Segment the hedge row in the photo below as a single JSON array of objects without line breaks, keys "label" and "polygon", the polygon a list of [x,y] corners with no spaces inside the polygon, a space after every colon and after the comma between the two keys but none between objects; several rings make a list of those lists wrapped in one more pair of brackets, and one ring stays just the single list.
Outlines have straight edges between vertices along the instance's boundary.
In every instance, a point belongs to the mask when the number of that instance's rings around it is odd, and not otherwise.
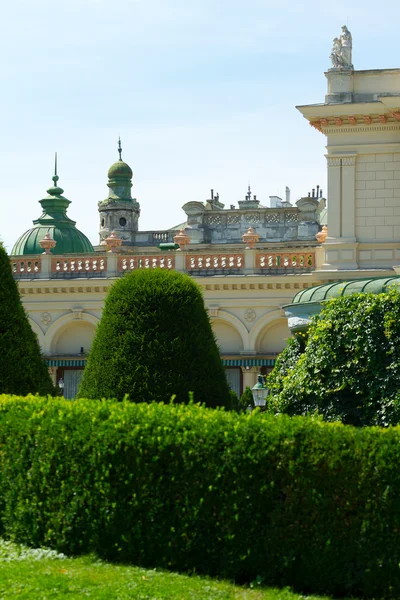
[{"label": "hedge row", "polygon": [[233,414],[192,405],[139,404],[13,397],[1,396],[0,401],[0,510],[2,535],[30,545],[45,545],[73,555],[95,550],[104,559],[126,561],[140,565],[206,573],[245,582],[261,577],[265,583],[336,595],[353,594],[360,597],[400,597],[400,429],[356,428],[299,417]]}]

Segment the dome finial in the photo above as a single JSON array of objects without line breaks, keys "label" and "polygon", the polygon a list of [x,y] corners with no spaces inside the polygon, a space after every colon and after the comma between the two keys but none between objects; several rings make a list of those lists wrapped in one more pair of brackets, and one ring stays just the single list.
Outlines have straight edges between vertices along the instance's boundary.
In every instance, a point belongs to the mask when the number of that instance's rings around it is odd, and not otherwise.
[{"label": "dome finial", "polygon": [[118,146],[119,160],[122,161],[122,151],[121,140],[119,136],[118,142]]},{"label": "dome finial", "polygon": [[57,182],[59,179],[58,175],[57,174],[57,152],[55,152],[55,159],[54,176],[52,178],[53,181],[55,186],[57,186]]}]

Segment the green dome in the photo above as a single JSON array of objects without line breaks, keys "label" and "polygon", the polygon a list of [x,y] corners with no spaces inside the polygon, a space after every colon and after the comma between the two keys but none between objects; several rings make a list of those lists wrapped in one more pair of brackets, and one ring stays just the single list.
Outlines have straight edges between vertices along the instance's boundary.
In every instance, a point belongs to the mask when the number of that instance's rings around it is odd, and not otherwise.
[{"label": "green dome", "polygon": [[390,289],[397,288],[400,292],[400,276],[367,278],[348,281],[335,282],[312,287],[301,291],[292,299],[292,304],[317,303],[333,298],[350,295],[356,293],[372,293],[377,294],[386,292]]},{"label": "green dome", "polygon": [[38,225],[27,231],[18,239],[13,248],[11,254],[15,256],[24,255],[37,255],[43,253],[43,249],[41,248],[39,243],[47,232],[56,241],[56,245],[52,253],[56,255],[71,254],[80,254],[93,253],[94,249],[87,237],[74,226],[58,224],[48,226]]},{"label": "green dome", "polygon": [[129,166],[129,165],[120,159],[116,162],[109,168],[108,175],[108,179],[132,179],[133,175],[132,169]]},{"label": "green dome", "polygon": [[56,241],[56,245],[52,252],[56,255],[69,254],[79,254],[94,253],[94,248],[86,236],[75,227],[75,222],[68,217],[66,213],[68,207],[70,203],[68,199],[62,196],[64,190],[57,185],[58,179],[56,162],[55,173],[53,178],[54,185],[47,190],[48,196],[39,201],[42,207],[43,211],[42,215],[37,220],[33,221],[34,227],[25,232],[18,240],[13,247],[11,254],[15,256],[30,255],[37,255],[44,252],[39,243],[47,233]]}]

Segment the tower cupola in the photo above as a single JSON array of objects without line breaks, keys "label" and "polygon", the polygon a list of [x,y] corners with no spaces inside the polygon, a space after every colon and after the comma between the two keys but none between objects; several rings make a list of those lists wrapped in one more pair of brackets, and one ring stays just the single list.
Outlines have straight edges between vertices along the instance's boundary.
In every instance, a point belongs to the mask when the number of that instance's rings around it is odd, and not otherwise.
[{"label": "tower cupola", "polygon": [[112,164],[108,171],[108,183],[109,193],[107,199],[99,203],[100,223],[100,244],[106,244],[105,239],[114,231],[123,241],[123,245],[133,245],[135,240],[135,234],[138,229],[138,221],[140,214],[140,205],[131,195],[133,172],[129,165],[122,160],[122,150],[121,141],[119,138],[118,145],[119,160]]}]

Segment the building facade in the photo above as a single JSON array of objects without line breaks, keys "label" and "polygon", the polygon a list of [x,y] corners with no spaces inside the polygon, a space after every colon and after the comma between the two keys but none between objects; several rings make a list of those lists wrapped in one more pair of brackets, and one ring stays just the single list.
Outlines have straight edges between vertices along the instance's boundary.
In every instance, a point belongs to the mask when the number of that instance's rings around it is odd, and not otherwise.
[{"label": "building facade", "polygon": [[[324,103],[297,107],[310,124],[327,137],[328,193],[327,197],[327,231],[321,231],[326,202],[318,189],[292,203],[288,189],[285,200],[272,196],[265,207],[249,190],[241,202],[226,208],[214,192],[206,202],[189,202],[184,205],[185,221],[180,226],[160,231],[139,231],[140,203],[131,196],[132,170],[122,159],[122,150],[119,143],[119,159],[108,171],[108,198],[99,203],[99,245],[94,247],[66,216],[68,203],[58,185],[57,172],[47,198],[41,201],[44,213],[17,242],[12,253],[11,262],[32,327],[36,333],[55,382],[63,378],[65,397],[74,397],[101,314],[105,296],[114,279],[138,268],[176,269],[192,276],[201,287],[231,387],[239,393],[248,385],[253,387],[258,371],[268,372],[285,345],[290,333],[283,309],[300,290],[331,282],[392,275],[400,259],[400,69],[355,71],[351,62],[351,41],[344,30],[343,44],[332,51],[332,68],[326,73],[328,88]],[[163,251],[162,244],[173,244],[174,240],[183,242],[178,250]],[[40,243],[46,234],[57,243],[53,248]]]}]

